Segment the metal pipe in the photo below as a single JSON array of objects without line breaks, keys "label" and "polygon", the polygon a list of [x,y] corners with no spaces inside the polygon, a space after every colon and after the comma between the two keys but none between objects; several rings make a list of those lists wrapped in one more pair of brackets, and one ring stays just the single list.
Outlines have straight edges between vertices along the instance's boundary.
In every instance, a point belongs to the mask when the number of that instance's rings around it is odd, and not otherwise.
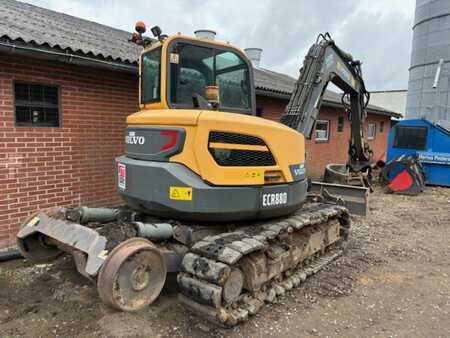
[{"label": "metal pipe", "polygon": [[1,251],[0,252],[0,262],[5,262],[11,260],[18,259],[22,259],[23,257],[17,249],[11,249],[13,250]]},{"label": "metal pipe", "polygon": [[173,234],[173,228],[171,224],[167,223],[150,223],[134,222],[138,233],[138,236],[147,238],[151,240],[158,241],[166,240],[172,238]]},{"label": "metal pipe", "polygon": [[441,58],[438,63],[438,66],[435,75],[434,83],[433,84],[433,88],[436,88],[438,86],[440,79],[441,69],[445,59]]},{"label": "metal pipe", "polygon": [[103,223],[112,221],[116,220],[119,213],[119,209],[101,208],[90,208],[85,206],[69,210],[66,213],[66,218],[71,221],[77,223],[84,224],[90,222],[98,222]]}]

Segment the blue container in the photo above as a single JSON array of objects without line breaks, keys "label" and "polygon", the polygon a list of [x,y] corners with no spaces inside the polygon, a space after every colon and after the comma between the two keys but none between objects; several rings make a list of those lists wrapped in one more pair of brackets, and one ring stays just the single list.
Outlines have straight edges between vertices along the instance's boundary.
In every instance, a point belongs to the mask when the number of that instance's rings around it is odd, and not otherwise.
[{"label": "blue container", "polygon": [[403,120],[396,124],[391,130],[389,134],[387,156],[388,162],[404,154],[417,154],[424,168],[427,184],[436,185],[450,186],[450,131],[438,125],[424,119],[414,119],[410,120]]}]

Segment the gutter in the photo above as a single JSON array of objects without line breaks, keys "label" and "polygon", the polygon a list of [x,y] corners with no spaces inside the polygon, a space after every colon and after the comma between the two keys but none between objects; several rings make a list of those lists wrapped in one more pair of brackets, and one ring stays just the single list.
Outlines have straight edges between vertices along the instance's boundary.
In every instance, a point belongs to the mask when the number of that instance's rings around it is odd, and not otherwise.
[{"label": "gutter", "polygon": [[24,46],[13,43],[7,43],[0,41],[0,52],[28,57],[45,60],[55,61],[83,66],[91,67],[136,74],[138,70],[137,65],[128,65],[86,57],[67,52],[61,52],[33,47]]},{"label": "gutter", "polygon": [[[370,113],[383,116],[387,116],[396,118],[400,118],[403,116],[402,115],[397,113],[378,109],[370,107],[365,108],[369,114]],[[338,108],[342,108],[342,104],[332,101],[327,100],[323,99],[323,105],[325,105],[329,107]]]},{"label": "gutter", "polygon": [[258,95],[266,97],[270,97],[274,98],[285,99],[289,100],[291,94],[280,92],[273,91],[265,89],[259,89],[255,87],[255,94]]}]

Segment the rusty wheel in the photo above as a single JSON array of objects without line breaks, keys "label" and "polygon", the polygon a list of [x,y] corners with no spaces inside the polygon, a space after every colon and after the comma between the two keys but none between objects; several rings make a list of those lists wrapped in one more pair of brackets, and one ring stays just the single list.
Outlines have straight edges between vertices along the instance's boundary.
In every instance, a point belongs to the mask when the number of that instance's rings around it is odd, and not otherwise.
[{"label": "rusty wheel", "polygon": [[[47,238],[44,234],[37,233],[24,238],[17,238],[17,242],[19,250],[22,256],[26,259],[34,263],[44,263],[49,262],[55,259],[63,253],[62,251],[55,246],[48,243]],[[39,213],[43,212],[45,213],[49,213],[53,211],[53,209],[46,209],[34,213],[25,219],[20,228],[21,229],[29,225],[30,223],[38,221],[37,217]]]},{"label": "rusty wheel", "polygon": [[100,297],[104,303],[114,308],[124,311],[137,311],[152,303],[159,295],[164,285],[167,271],[164,259],[158,249],[148,240],[141,238],[132,238],[123,242],[113,249],[106,259],[99,273],[97,283],[98,292]]}]

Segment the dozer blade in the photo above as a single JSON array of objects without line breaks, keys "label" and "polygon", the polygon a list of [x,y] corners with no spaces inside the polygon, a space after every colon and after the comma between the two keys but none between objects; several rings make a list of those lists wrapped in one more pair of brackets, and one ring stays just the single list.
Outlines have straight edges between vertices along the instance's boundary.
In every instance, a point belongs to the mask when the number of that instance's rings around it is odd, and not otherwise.
[{"label": "dozer blade", "polygon": [[316,181],[312,181],[310,185],[309,197],[317,197],[322,201],[339,204],[347,208],[350,214],[365,216],[368,214],[369,206],[369,188],[365,187],[346,185],[348,184],[339,184]]}]

